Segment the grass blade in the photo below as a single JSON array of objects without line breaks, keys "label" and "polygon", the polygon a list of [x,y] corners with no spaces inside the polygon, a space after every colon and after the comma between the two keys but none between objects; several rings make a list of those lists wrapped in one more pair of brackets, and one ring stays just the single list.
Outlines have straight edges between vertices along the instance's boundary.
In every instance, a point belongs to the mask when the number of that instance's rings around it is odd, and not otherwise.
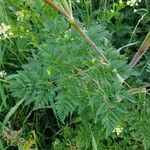
[{"label": "grass blade", "polygon": [[11,108],[9,112],[7,114],[3,122],[4,125],[6,125],[10,118],[16,111],[20,105],[24,102],[24,98],[20,100],[15,106]]}]

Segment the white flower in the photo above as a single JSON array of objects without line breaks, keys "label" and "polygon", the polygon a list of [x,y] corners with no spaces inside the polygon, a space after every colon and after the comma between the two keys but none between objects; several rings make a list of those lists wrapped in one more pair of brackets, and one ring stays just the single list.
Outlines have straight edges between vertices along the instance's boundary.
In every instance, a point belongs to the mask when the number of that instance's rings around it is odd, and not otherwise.
[{"label": "white flower", "polygon": [[0,71],[0,78],[2,78],[8,74],[4,71]]},{"label": "white flower", "polygon": [[141,2],[141,0],[129,0],[125,3],[128,5],[132,7],[137,6],[139,5],[137,4]]},{"label": "white flower", "polygon": [[6,24],[2,23],[1,22],[0,30],[0,34],[5,34],[6,33],[8,29]]},{"label": "white flower", "polygon": [[23,21],[25,15],[24,15],[23,11],[18,11],[16,12],[17,20],[18,21]]},{"label": "white flower", "polygon": [[8,30],[12,28],[11,27],[9,24],[7,27]]},{"label": "white flower", "polygon": [[5,39],[6,38],[9,36],[6,34],[3,35]]},{"label": "white flower", "polygon": [[124,2],[121,0],[119,0],[119,4],[122,4]]},{"label": "white flower", "polygon": [[11,32],[7,33],[11,36],[14,34]]},{"label": "white flower", "polygon": [[129,1],[127,1],[126,4],[129,5],[132,3]]},{"label": "white flower", "polygon": [[135,5],[132,3],[129,5],[132,7]]},{"label": "white flower", "polygon": [[119,136],[123,131],[123,127],[117,126],[119,127],[117,127],[112,131],[114,132]]},{"label": "white flower", "polygon": [[10,25],[6,25],[5,23],[1,23],[0,28],[0,39],[4,39],[8,38],[12,35],[14,34],[10,31],[11,27]]}]

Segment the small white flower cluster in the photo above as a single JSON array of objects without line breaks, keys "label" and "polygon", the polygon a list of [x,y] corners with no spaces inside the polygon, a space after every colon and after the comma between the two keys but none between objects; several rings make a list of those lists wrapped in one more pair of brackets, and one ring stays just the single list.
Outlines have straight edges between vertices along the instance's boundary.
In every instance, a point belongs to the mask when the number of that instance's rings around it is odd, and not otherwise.
[{"label": "small white flower cluster", "polygon": [[138,6],[138,4],[143,0],[129,0],[125,3],[128,5],[132,7],[137,6]]},{"label": "small white flower cluster", "polygon": [[121,0],[119,0],[119,4],[122,4],[124,2]]},{"label": "small white flower cluster", "polygon": [[[129,6],[131,7],[135,7],[134,8],[138,6],[138,4],[142,2],[142,0],[129,0],[125,3]],[[134,9],[134,12],[137,12],[137,9]]]},{"label": "small white flower cluster", "polygon": [[24,11],[18,11],[16,12],[17,20],[18,21],[23,21],[23,20],[25,16],[23,12]]},{"label": "small white flower cluster", "polygon": [[119,126],[117,127],[112,131],[115,132],[118,136],[123,132],[123,128]]},{"label": "small white flower cluster", "polygon": [[11,27],[10,25],[6,25],[5,23],[1,23],[0,28],[0,40],[3,39],[9,38],[9,37],[13,35],[14,34],[10,31]]},{"label": "small white flower cluster", "polygon": [[5,71],[0,71],[0,78],[4,78],[7,74]]}]

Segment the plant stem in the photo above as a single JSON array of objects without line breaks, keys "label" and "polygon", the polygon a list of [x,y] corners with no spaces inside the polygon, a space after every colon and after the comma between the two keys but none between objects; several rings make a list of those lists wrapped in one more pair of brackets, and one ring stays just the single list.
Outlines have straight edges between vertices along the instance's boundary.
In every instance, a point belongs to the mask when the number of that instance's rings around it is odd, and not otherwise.
[{"label": "plant stem", "polygon": [[129,64],[130,68],[132,69],[137,63],[145,53],[150,46],[150,31],[149,31],[142,44],[137,52],[134,57]]},{"label": "plant stem", "polygon": [[76,20],[71,16],[70,17],[70,13],[69,15],[68,12],[59,7],[60,6],[56,4],[51,0],[44,0],[45,2],[56,10],[61,13],[67,18],[70,23],[71,23],[72,27],[74,27],[78,32],[93,49],[93,51],[97,53],[99,56],[100,60],[104,61],[105,63],[109,63],[109,62],[103,53],[103,52],[100,48],[99,49],[96,45],[86,34],[79,26]]},{"label": "plant stem", "polygon": [[46,3],[56,10],[61,13],[70,21],[70,17],[68,13],[67,15],[67,12],[57,5],[51,0],[44,0]]},{"label": "plant stem", "polygon": [[[147,14],[146,12],[143,16],[142,14],[142,16],[138,21],[133,31],[130,39],[128,44],[131,44],[131,42],[136,31],[138,26],[140,23],[144,18]],[[129,47],[128,46],[126,50],[128,50]]]},{"label": "plant stem", "polygon": [[[74,27],[77,31],[79,34],[80,32],[80,34],[89,45],[93,48],[92,51],[97,53],[99,57],[99,58],[103,64],[108,64],[109,66],[110,62],[109,61],[105,56],[102,50],[96,46],[96,45],[88,36],[79,26],[77,22],[73,17],[74,16],[70,16],[70,14],[68,14],[65,10],[65,9],[60,8],[60,6],[55,3],[51,0],[44,0],[48,5],[52,7],[56,10],[61,13],[65,16],[66,16],[66,17],[71,24],[73,28]],[[123,79],[119,74],[116,69],[114,68],[116,70],[115,72],[117,77],[121,83],[121,85],[124,81],[124,77]]]},{"label": "plant stem", "polygon": [[99,49],[96,45],[87,35],[79,26],[76,20],[73,20],[71,23],[71,24],[85,40],[93,49],[99,56],[100,59],[107,63],[109,63],[109,62],[103,53],[103,52],[100,48]]}]

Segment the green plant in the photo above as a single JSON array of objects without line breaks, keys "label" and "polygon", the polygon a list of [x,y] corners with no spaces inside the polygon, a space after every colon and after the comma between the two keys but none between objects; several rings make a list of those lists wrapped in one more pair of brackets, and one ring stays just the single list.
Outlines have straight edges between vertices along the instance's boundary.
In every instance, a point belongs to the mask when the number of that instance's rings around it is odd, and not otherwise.
[{"label": "green plant", "polygon": [[[87,124],[90,122],[91,126],[104,126],[107,138],[109,136],[116,126],[126,124],[125,119],[128,123],[127,115],[129,110],[136,106],[138,102],[137,98],[129,92],[129,87],[119,82],[116,76],[115,67],[122,76],[127,76],[129,68],[126,66],[126,62],[122,56],[115,52],[107,37],[109,35],[105,28],[98,25],[90,28],[88,33],[92,38],[97,37],[97,33],[101,33],[102,38],[96,41],[97,44],[104,49],[107,57],[110,61],[112,65],[103,64],[99,63],[99,59],[90,51],[88,46],[74,31],[68,30],[64,39],[64,35],[60,36],[60,34],[52,36],[40,46],[38,55],[34,55],[32,59],[29,60],[29,63],[23,66],[23,70],[19,71],[17,75],[8,77],[10,80],[9,88],[12,93],[12,95],[18,99],[24,98],[24,106],[33,104],[33,109],[42,108],[50,105],[55,115],[56,119],[64,123],[69,121],[69,124],[78,118],[78,123],[83,124]],[[63,25],[64,33],[68,27],[67,23],[62,24],[63,20],[61,19],[59,24],[57,20],[57,25],[56,29],[60,29]],[[49,28],[53,28],[52,24]]]},{"label": "green plant", "polygon": [[[1,122],[0,147],[3,149],[33,149],[32,146],[37,149],[45,149],[63,150],[74,149],[99,150],[104,149],[113,150],[132,149],[130,150],[141,149],[147,150],[150,148],[149,112],[150,103],[149,100],[149,83],[148,85],[149,76],[143,75],[149,73],[149,55],[144,56],[147,59],[135,67],[136,71],[132,70],[127,64],[128,60],[126,56],[116,49],[112,43],[112,37],[105,24],[96,22],[96,24],[90,23],[84,26],[84,30],[80,27],[81,23],[74,20],[70,5],[67,5],[65,0],[61,0],[61,5],[52,1],[51,5],[60,12],[64,14],[70,22],[72,26],[72,28],[67,20],[42,3],[33,1],[26,1],[20,5],[17,1],[12,1],[13,8],[20,7],[20,9],[25,7],[29,12],[32,21],[27,17],[24,22],[25,26],[30,28],[31,32],[23,36],[26,38],[30,37],[32,42],[32,36],[37,39],[36,44],[30,44],[28,40],[29,47],[24,47],[24,50],[31,47],[32,53],[25,53],[25,61],[23,60],[21,68],[15,60],[11,63],[17,65],[18,70],[7,68],[8,75],[0,78],[0,90],[1,110],[2,116],[0,116]],[[9,53],[4,53],[7,58],[6,64],[9,58]],[[12,43],[16,43],[17,37],[12,39]],[[14,50],[14,46],[10,46],[10,50]],[[17,52],[16,57],[22,58]],[[20,24],[24,26],[22,21],[20,19]],[[7,67],[4,63],[2,69]],[[16,132],[15,137],[10,136]],[[10,41],[8,39],[2,43]],[[21,46],[22,41],[18,42]],[[6,134],[9,130],[10,135]],[[18,15],[21,15],[22,10]],[[5,61],[2,58],[2,63]],[[123,25],[119,25],[123,28]]]}]

